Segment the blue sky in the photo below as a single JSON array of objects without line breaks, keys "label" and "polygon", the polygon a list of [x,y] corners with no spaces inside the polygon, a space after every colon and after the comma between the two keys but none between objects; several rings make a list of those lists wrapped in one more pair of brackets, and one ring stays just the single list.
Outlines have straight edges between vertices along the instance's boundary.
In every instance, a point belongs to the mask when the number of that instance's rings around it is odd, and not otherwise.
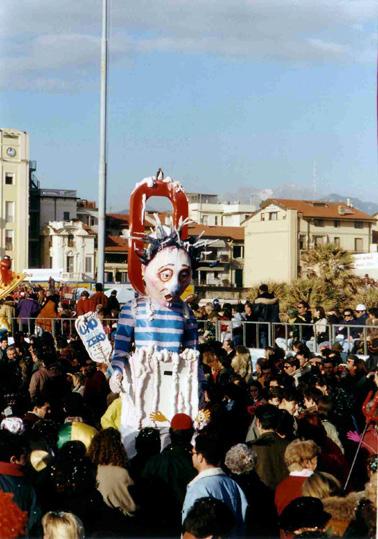
[{"label": "blue sky", "polygon": [[[220,193],[237,192],[240,187],[271,188],[291,182],[312,190],[314,161],[319,194],[337,192],[369,200],[378,199],[376,129],[376,105],[377,3],[369,0],[194,0],[110,0],[109,151],[108,208],[114,211],[127,207],[130,192],[135,183],[162,167],[167,174],[181,181],[186,189]],[[39,177],[44,187],[76,188],[82,198],[97,199],[99,132],[99,72],[101,5],[100,0],[62,0],[56,3],[49,0],[2,0],[0,11],[0,98],[1,126],[27,130],[30,134],[31,158],[37,160]]]}]

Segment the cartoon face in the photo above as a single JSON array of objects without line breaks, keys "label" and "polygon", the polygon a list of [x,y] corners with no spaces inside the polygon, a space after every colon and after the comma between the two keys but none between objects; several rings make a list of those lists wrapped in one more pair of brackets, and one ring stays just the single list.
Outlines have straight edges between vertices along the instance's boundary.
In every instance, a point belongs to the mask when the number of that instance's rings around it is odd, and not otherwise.
[{"label": "cartoon face", "polygon": [[182,293],[189,284],[192,276],[191,267],[191,262],[189,256],[185,250],[175,247],[167,247],[156,254],[155,256],[144,269],[144,277],[146,293],[155,302],[166,307],[170,307],[173,301],[179,298]]}]

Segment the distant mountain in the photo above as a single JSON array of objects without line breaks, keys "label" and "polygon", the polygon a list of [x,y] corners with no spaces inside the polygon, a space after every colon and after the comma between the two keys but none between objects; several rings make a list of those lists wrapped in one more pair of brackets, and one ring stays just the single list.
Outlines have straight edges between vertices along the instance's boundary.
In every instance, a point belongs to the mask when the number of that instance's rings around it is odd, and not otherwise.
[{"label": "distant mountain", "polygon": [[260,189],[252,187],[243,187],[233,193],[227,193],[220,197],[224,201],[238,201],[255,205],[257,209],[261,202],[269,198],[280,198],[310,200],[321,200],[335,202],[340,201],[346,203],[348,198],[352,205],[358,209],[371,215],[378,212],[378,203],[363,201],[355,197],[333,193],[326,195],[322,193],[314,194],[313,190],[307,187],[292,183],[286,183],[273,188]]},{"label": "distant mountain", "polygon": [[[318,200],[336,202],[340,201],[346,203],[348,198],[352,205],[356,208],[370,215],[378,212],[378,203],[363,201],[355,197],[333,193],[326,195],[319,193],[315,196],[313,191],[307,187],[292,183],[286,183],[273,188],[269,188],[261,189],[253,187],[240,187],[236,192],[229,192],[219,196],[219,200],[226,202],[237,202],[253,205],[257,209],[263,201],[269,198],[285,198],[289,199]],[[159,200],[155,199],[153,208],[148,207],[149,210],[162,211],[166,211],[171,209],[164,199]],[[116,213],[128,213],[127,208]]]},{"label": "distant mountain", "polygon": [[347,198],[348,198],[353,206],[358,209],[371,215],[377,213],[378,213],[378,203],[363,201],[355,197],[349,197],[333,193],[326,196],[321,199],[334,202],[341,201],[346,202]]}]

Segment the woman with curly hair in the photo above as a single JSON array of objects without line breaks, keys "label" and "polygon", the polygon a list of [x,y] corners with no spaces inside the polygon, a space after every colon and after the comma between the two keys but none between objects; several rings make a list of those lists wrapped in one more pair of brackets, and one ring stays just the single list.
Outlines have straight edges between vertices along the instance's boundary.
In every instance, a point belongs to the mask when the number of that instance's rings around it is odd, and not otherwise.
[{"label": "woman with curly hair", "polygon": [[129,515],[135,512],[136,506],[129,492],[129,487],[134,484],[126,468],[127,462],[127,455],[121,441],[121,437],[119,431],[111,427],[98,432],[92,440],[88,451],[88,455],[91,460],[97,467],[97,480],[98,484],[97,488],[102,495],[105,503],[110,507],[119,509],[124,515]]},{"label": "woman with curly hair", "polygon": [[234,479],[246,495],[249,505],[247,510],[246,523],[246,528],[247,536],[252,537],[278,537],[277,515],[274,503],[273,492],[260,479],[256,472],[255,467],[257,459],[257,455],[249,445],[243,443],[239,443],[230,448],[226,454],[225,459],[225,465],[229,471],[229,475]]}]

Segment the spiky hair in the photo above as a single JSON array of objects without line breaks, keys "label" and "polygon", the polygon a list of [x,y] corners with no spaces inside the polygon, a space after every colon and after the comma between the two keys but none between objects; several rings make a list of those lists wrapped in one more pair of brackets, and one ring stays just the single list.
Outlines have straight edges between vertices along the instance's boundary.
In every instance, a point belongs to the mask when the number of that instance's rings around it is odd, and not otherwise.
[{"label": "spiky hair", "polygon": [[143,265],[147,265],[155,256],[158,252],[168,247],[175,247],[186,250],[190,258],[192,269],[196,269],[201,259],[201,255],[205,247],[213,242],[201,239],[203,232],[198,236],[192,236],[185,240],[181,237],[184,227],[194,222],[188,219],[181,220],[181,217],[177,227],[173,225],[172,220],[167,224],[162,224],[158,215],[154,213],[154,219],[146,217],[153,225],[149,234],[145,234],[137,237],[134,236],[131,238],[143,241],[146,245],[145,249],[135,250]]}]

